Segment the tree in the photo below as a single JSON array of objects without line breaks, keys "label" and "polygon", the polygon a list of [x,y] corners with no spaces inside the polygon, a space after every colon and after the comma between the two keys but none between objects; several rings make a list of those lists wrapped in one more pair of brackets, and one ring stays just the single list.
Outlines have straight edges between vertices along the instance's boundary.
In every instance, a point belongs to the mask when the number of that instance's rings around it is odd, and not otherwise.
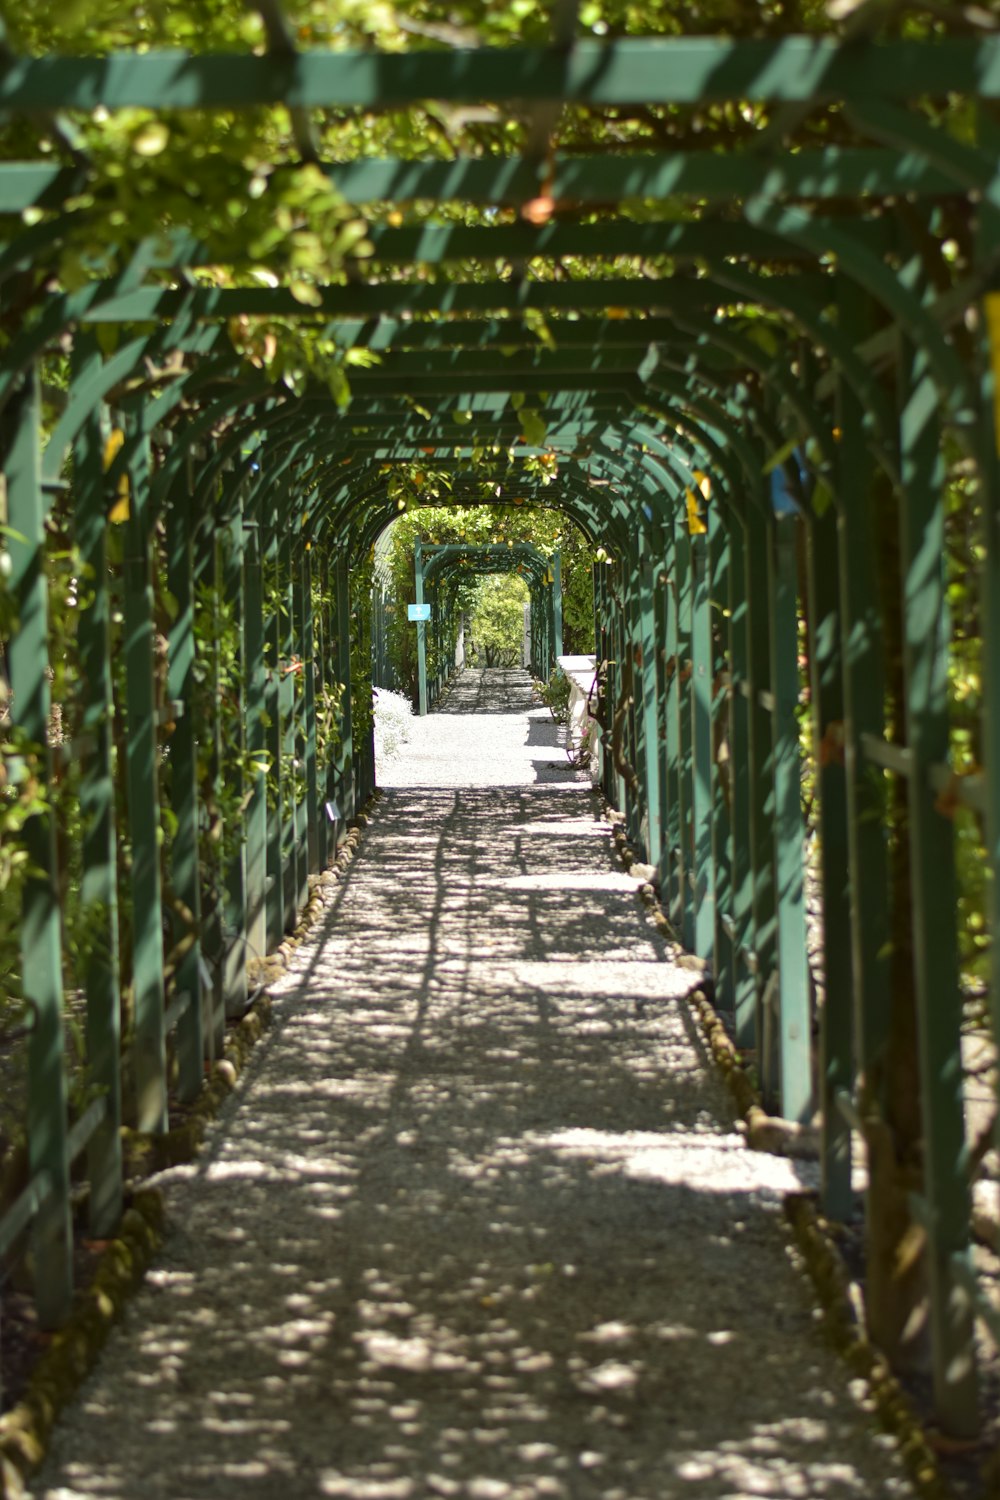
[{"label": "tree", "polygon": [[469,633],[478,664],[493,667],[512,667],[520,664],[522,656],[524,607],[529,598],[529,592],[524,580],[515,575],[486,575],[479,583],[473,608]]}]

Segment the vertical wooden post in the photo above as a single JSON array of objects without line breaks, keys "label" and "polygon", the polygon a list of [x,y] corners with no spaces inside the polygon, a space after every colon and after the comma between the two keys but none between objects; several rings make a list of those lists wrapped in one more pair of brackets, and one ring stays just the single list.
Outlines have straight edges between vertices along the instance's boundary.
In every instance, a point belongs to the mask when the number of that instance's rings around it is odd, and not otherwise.
[{"label": "vertical wooden post", "polygon": [[772,715],[762,698],[773,690],[770,675],[771,595],[768,556],[770,537],[765,517],[752,503],[746,510],[745,556],[746,570],[748,735],[747,741],[752,924],[749,946],[756,956],[755,986],[758,1015],[755,1030],[759,1072],[768,1107],[775,1108],[777,1103],[772,1051],[766,1040],[773,1030],[762,1008],[774,1001],[776,932],[773,835],[774,793],[772,753]]},{"label": "vertical wooden post", "polygon": [[185,1102],[195,1098],[202,1084],[204,1039],[202,992],[201,903],[198,836],[197,732],[194,676],[196,656],[191,509],[191,473],[189,460],[172,489],[166,516],[167,538],[167,579],[175,609],[168,636],[168,696],[183,706],[170,739],[170,804],[177,823],[170,850],[172,891],[178,908],[173,925],[174,935],[189,944],[176,965],[176,990],[190,995],[189,1008],[178,1024],[179,1095]]},{"label": "vertical wooden post", "polygon": [[691,685],[692,715],[692,872],[694,877],[692,925],[694,953],[714,964],[715,914],[715,894],[712,867],[712,827],[713,805],[712,774],[712,646],[709,541],[707,533],[691,535],[692,586]]},{"label": "vertical wooden post", "polygon": [[[335,567],[336,619],[337,640],[336,644],[337,676],[344,686],[341,715],[341,740],[338,762],[340,812],[345,822],[354,816],[357,810],[353,777],[354,747],[351,696],[351,620],[348,563],[343,557],[338,556]],[[424,680],[426,691],[426,674]]]},{"label": "vertical wooden post", "polygon": [[732,850],[731,873],[735,961],[734,984],[734,1033],[737,1046],[745,1050],[757,1048],[757,982],[747,958],[753,942],[753,905],[754,873],[751,827],[749,659],[749,615],[747,599],[746,508],[744,504],[743,523],[733,527],[730,536],[729,603],[730,611],[729,634],[730,653],[729,728]]},{"label": "vertical wooden post", "polygon": [[[23,836],[32,872],[24,881],[21,941],[23,997],[32,1022],[28,1054],[29,1080],[27,1133],[30,1174],[49,1190],[34,1219],[32,1237],[38,1316],[43,1329],[58,1327],[69,1315],[73,1289],[62,1005],[61,937],[54,816],[49,806],[25,821]],[[7,648],[11,693],[11,723],[26,751],[34,756],[42,795],[47,794],[53,777],[49,732],[50,702],[44,512],[39,460],[40,392],[34,367],[21,380],[0,418],[7,494],[9,584],[17,613],[17,627]]]},{"label": "vertical wooden post", "polygon": [[280,646],[277,659],[279,674],[279,697],[282,729],[281,750],[287,774],[283,789],[283,814],[281,834],[283,930],[290,933],[295,927],[299,905],[298,844],[298,815],[299,799],[297,785],[298,744],[296,663],[295,594],[293,568],[294,541],[285,527],[279,542],[281,574],[280,591],[281,608],[278,618]]},{"label": "vertical wooden post", "polygon": [[[418,699],[418,716],[426,716],[428,709],[427,674],[426,653],[426,627],[422,620],[417,622]],[[421,538],[417,537],[415,542],[414,561],[415,587],[415,602],[419,606],[424,604],[424,577]]]},{"label": "vertical wooden post", "polygon": [[838,1095],[850,1094],[853,1086],[852,1013],[853,1003],[850,964],[850,901],[848,859],[846,785],[843,757],[843,665],[840,626],[836,512],[832,505],[821,515],[811,517],[807,532],[811,653],[810,666],[813,740],[816,759],[816,791],[818,799],[820,876],[823,896],[823,957],[825,999],[821,1014],[820,1075],[822,1199],[826,1215],[844,1221],[851,1212],[851,1127],[838,1105]]},{"label": "vertical wooden post", "polygon": [[282,757],[284,736],[283,723],[283,705],[280,683],[282,652],[282,629],[280,612],[281,568],[277,514],[271,507],[261,513],[261,535],[268,587],[264,605],[265,650],[266,658],[264,704],[267,749],[271,765],[270,779],[272,791],[267,803],[266,902],[268,951],[279,947],[285,932],[283,837],[287,789]]},{"label": "vertical wooden post", "polygon": [[211,1060],[220,1055],[224,1044],[224,976],[225,950],[222,872],[214,852],[219,832],[212,826],[219,815],[219,788],[222,775],[222,743],[220,719],[216,709],[221,695],[218,633],[215,623],[219,587],[218,558],[218,541],[215,528],[215,496],[213,492],[211,512],[200,523],[193,521],[193,546],[194,578],[201,593],[209,631],[204,646],[203,671],[208,684],[209,719],[196,724],[196,735],[202,758],[202,795],[209,822],[208,847],[214,853],[206,862],[210,883],[202,885],[200,900],[202,919],[202,956],[207,960],[206,1003],[203,1026],[207,1054]]},{"label": "vertical wooden post", "polygon": [[246,880],[247,940],[251,956],[260,960],[268,951],[267,916],[267,760],[265,643],[259,487],[255,487],[244,517],[244,626],[246,734],[247,752],[258,768],[252,772],[246,816]]},{"label": "vertical wooden post", "polygon": [[308,790],[306,780],[307,748],[307,727],[305,707],[305,679],[308,668],[304,628],[305,617],[303,549],[297,540],[290,550],[289,635],[290,657],[296,668],[288,676],[291,734],[296,775],[296,801],[292,823],[292,842],[295,864],[294,888],[296,914],[303,909],[308,899]]},{"label": "vertical wooden post", "polygon": [[907,744],[912,757],[907,784],[911,865],[914,958],[924,1139],[924,1188],[926,1203],[935,1407],[945,1428],[958,1436],[974,1436],[979,1427],[973,1310],[963,1279],[955,1275],[955,1258],[968,1262],[970,1202],[964,1120],[953,826],[937,807],[928,767],[947,760],[949,749],[948,698],[948,654],[950,622],[943,568],[945,549],[944,469],[936,390],[923,351],[906,346],[902,355],[901,470],[903,493],[900,517],[903,588]]},{"label": "vertical wooden post", "polygon": [[[238,753],[237,767],[220,765],[221,776],[227,782],[238,781],[241,792],[246,790],[243,785],[242,766],[245,733],[246,667],[243,633],[245,624],[244,573],[243,561],[245,541],[241,490],[233,491],[231,477],[223,501],[227,520],[220,542],[220,597],[232,608],[238,633],[239,670],[226,691],[235,697],[235,725],[227,736],[228,744],[223,747],[223,757],[231,750]],[[240,827],[223,829],[224,836],[236,840],[226,864],[222,894],[224,925],[223,995],[226,1017],[241,1016],[246,1008],[248,985],[246,972],[247,952],[246,938],[247,920],[245,826],[241,820]]]},{"label": "vertical wooden post", "polygon": [[[883,630],[875,569],[876,555],[872,522],[873,464],[865,441],[863,405],[845,379],[838,381],[838,472],[834,498],[838,509],[838,547],[844,707],[843,742],[847,812],[855,1061],[864,1094],[876,1092],[889,1028],[889,967],[888,864],[880,774],[867,763],[860,744],[867,732],[881,739],[885,728],[885,676]],[[872,330],[865,303],[848,277],[838,287],[839,324],[856,345]],[[833,724],[830,745],[834,750],[838,729]]]},{"label": "vertical wooden post", "polygon": [[317,681],[317,636],[313,605],[312,560],[314,555],[310,543],[303,552],[300,632],[302,637],[304,740],[306,787],[306,829],[307,871],[315,873],[320,867],[320,821],[317,757],[316,687]]},{"label": "vertical wooden post", "polygon": [[807,1122],[812,1117],[814,1098],[811,1059],[810,985],[806,943],[804,875],[804,835],[801,806],[802,763],[797,715],[798,693],[798,640],[796,535],[799,521],[794,514],[776,516],[770,562],[772,568],[771,667],[774,699],[773,736],[775,904],[777,920],[777,962],[779,1005],[779,1045],[782,1113],[797,1122]]},{"label": "vertical wooden post", "polygon": [[688,867],[683,836],[684,820],[683,784],[680,774],[680,721],[681,705],[679,675],[678,597],[679,593],[677,534],[675,527],[667,527],[665,536],[667,555],[664,595],[665,746],[666,784],[665,814],[667,855],[667,867],[663,873],[669,911],[675,927],[680,931],[684,907],[684,884]]},{"label": "vertical wooden post", "polygon": [[332,825],[327,813],[326,804],[330,796],[330,783],[329,748],[325,742],[320,753],[319,723],[321,713],[325,723],[327,686],[331,676],[328,658],[329,639],[328,594],[328,554],[325,546],[318,550],[314,549],[310,566],[312,579],[318,580],[319,609],[313,608],[313,655],[315,666],[314,676],[317,723],[316,779],[318,804],[317,821],[317,867],[321,870],[326,868],[330,860]]},{"label": "vertical wooden post", "polygon": [[551,566],[553,578],[552,585],[553,631],[552,664],[554,665],[558,658],[564,654],[563,641],[563,606],[561,568],[561,552],[557,549],[552,557]]},{"label": "vertical wooden post", "polygon": [[661,888],[669,905],[672,854],[671,813],[668,784],[668,721],[667,626],[669,606],[669,589],[666,559],[669,525],[660,524],[657,530],[651,582],[653,615],[653,660],[657,715],[657,745],[656,766],[658,786],[657,793],[660,816],[660,847],[651,858],[656,865]]},{"label": "vertical wooden post", "polygon": [[675,683],[678,727],[678,764],[677,787],[680,860],[678,864],[679,930],[684,946],[694,952],[694,837],[693,814],[694,784],[694,754],[693,693],[691,689],[693,596],[692,539],[684,518],[675,532],[677,594]]},{"label": "vertical wooden post", "polygon": [[709,627],[711,656],[711,719],[710,730],[711,752],[711,854],[714,891],[714,919],[713,976],[717,1003],[720,1008],[731,1010],[735,1004],[734,989],[736,958],[731,933],[723,919],[732,920],[731,833],[730,803],[732,771],[731,759],[723,774],[717,751],[728,708],[728,697],[722,686],[727,664],[721,622],[729,604],[730,533],[734,522],[724,522],[716,505],[709,507],[709,591],[715,619],[721,623],[716,631]]},{"label": "vertical wooden post", "polygon": [[[95,1237],[109,1237],[119,1225],[122,1209],[120,1014],[116,845],[110,651],[111,603],[106,552],[106,514],[102,430],[96,409],[84,422],[77,437],[74,458],[74,527],[88,586],[80,606],[77,631],[80,664],[81,730],[92,739],[92,748],[82,756],[80,806],[83,829],[81,903],[92,938],[83,979],[87,1005],[87,1061],[90,1078],[106,1100],[106,1114],[88,1143],[89,1229]],[[81,383],[98,371],[102,360],[95,343],[83,336],[74,342],[73,383]]]},{"label": "vertical wooden post", "polygon": [[646,860],[657,866],[663,851],[663,823],[660,796],[660,767],[662,752],[656,658],[655,579],[659,565],[656,542],[644,530],[642,538],[641,569],[639,577],[639,640],[640,659],[637,688],[641,696],[644,784],[647,809]]},{"label": "vertical wooden post", "polygon": [[136,1121],[138,1130],[158,1133],[167,1130],[168,1118],[164,1010],[163,910],[160,871],[160,825],[156,699],[154,671],[154,607],[151,552],[153,537],[151,508],[149,442],[134,414],[127,421],[130,493],[129,514],[125,527],[124,616],[127,705],[127,779],[132,858],[133,922],[133,981],[135,1024]]}]

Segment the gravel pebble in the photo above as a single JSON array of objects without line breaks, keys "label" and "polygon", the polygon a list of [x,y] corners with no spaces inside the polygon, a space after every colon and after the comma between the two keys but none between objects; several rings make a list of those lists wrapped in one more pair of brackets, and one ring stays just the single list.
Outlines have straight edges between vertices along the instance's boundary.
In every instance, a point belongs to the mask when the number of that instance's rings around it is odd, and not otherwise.
[{"label": "gravel pebble", "polygon": [[409,747],[381,776],[389,788],[323,924],[277,989],[275,1030],[260,1048],[198,1163],[163,1175],[171,1227],[165,1250],[56,1437],[35,1494],[54,1500],[94,1496],[149,1500],[289,1500],[294,1497],[628,1500],[910,1496],[896,1452],[875,1434],[820,1333],[810,1292],[787,1247],[781,1195],[802,1182],[795,1164],[745,1151],[684,1000],[692,975],[671,965],[628,880],[616,872],[591,788],[569,769],[548,714],[525,708],[526,677],[469,679],[463,690],[502,711],[438,714],[416,722]]}]

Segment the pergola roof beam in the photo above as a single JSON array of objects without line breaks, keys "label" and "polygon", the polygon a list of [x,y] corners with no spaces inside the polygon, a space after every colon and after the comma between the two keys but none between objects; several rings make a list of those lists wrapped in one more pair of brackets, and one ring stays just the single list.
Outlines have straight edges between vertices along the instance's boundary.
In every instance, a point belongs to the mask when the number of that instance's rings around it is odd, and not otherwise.
[{"label": "pergola roof beam", "polygon": [[[623,200],[691,195],[705,200],[753,194],[771,197],[819,199],[900,194],[937,195],[960,192],[953,175],[913,151],[832,147],[784,154],[775,159],[746,152],[691,152],[556,156],[549,185],[550,196],[561,207],[607,206]],[[347,204],[362,206],[382,201],[397,203],[422,200],[518,207],[537,191],[537,172],[519,156],[503,159],[462,158],[451,162],[375,159],[324,166]],[[0,213],[20,213],[31,206],[56,207],[85,186],[86,172],[48,161],[0,162]]]},{"label": "pergola roof beam", "polygon": [[[745,299],[706,278],[676,276],[662,279],[641,277],[630,279],[508,283],[442,282],[434,285],[404,282],[319,287],[320,305],[306,310],[287,289],[262,287],[178,289],[147,287],[97,300],[80,315],[87,322],[142,322],[174,316],[187,306],[195,317],[226,318],[243,314],[266,317],[442,313],[475,313],[524,310],[577,311],[613,308],[655,313],[697,306],[716,306]],[[790,278],[798,291],[830,301],[834,294],[833,278],[819,273],[801,273]]]},{"label": "pergola roof beam", "polygon": [[[524,224],[496,226],[429,225],[406,228],[371,228],[367,236],[374,248],[374,261],[433,264],[455,259],[481,259],[500,260],[573,257],[602,259],[635,256],[685,259],[725,255],[754,256],[780,262],[815,258],[814,253],[779,235],[740,221],[709,218],[685,223],[638,223],[625,220],[587,225],[553,222],[539,226]],[[875,250],[891,247],[894,227],[890,220],[852,222],[850,231]],[[822,220],[815,220],[816,229],[822,231]]]},{"label": "pergola roof beam", "polygon": [[703,104],[736,98],[757,102],[829,101],[872,96],[901,99],[964,93],[988,99],[1000,98],[1000,37],[947,37],[932,44],[911,39],[847,44],[833,37],[795,36],[778,39],[741,40],[713,37],[627,38],[608,43],[578,40],[571,49],[513,47],[391,53],[319,50],[293,56],[201,54],[171,51],[89,57],[54,56],[11,59],[0,76],[0,110],[39,111],[145,108],[168,109],[231,109],[254,105],[375,110],[410,107],[430,98],[462,104],[518,99],[527,103],[546,100],[595,105]]},{"label": "pergola roof beam", "polygon": [[[936,194],[956,192],[954,178],[912,151],[832,147],[822,150],[805,150],[772,158],[744,153],[693,152],[555,156],[548,192],[557,205],[603,206],[631,198],[658,198],[688,194],[696,197],[729,199],[742,194],[818,198],[907,193]],[[454,201],[501,206],[520,206],[537,188],[536,173],[520,157],[503,159],[462,158],[449,162],[378,159],[327,165],[326,169],[347,202],[359,206],[379,201]]]}]

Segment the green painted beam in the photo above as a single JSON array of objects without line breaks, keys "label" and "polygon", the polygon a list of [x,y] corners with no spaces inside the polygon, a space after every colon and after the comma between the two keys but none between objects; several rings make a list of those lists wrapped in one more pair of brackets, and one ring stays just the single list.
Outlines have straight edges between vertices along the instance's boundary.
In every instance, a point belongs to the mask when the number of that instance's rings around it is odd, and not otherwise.
[{"label": "green painted beam", "polygon": [[244,666],[247,751],[259,768],[252,776],[245,815],[246,851],[247,939],[251,958],[262,959],[267,952],[267,773],[263,766],[267,758],[265,632],[262,567],[262,541],[260,533],[260,489],[258,485],[247,499],[244,521]]},{"label": "green painted beam", "polygon": [[32,206],[50,208],[59,207],[67,198],[80,191],[88,179],[85,172],[72,168],[68,168],[57,162],[21,161],[0,164],[0,214],[19,214]]},{"label": "green painted beam", "polygon": [[749,610],[747,596],[746,528],[738,525],[730,531],[729,603],[729,712],[728,716],[731,847],[730,871],[735,967],[733,996],[735,1041],[742,1050],[757,1046],[757,982],[748,960],[753,944],[753,863],[751,851],[750,722],[749,700],[742,690],[749,678]]},{"label": "green painted beam", "polygon": [[296,925],[304,874],[300,867],[298,840],[300,795],[296,774],[299,758],[298,690],[295,662],[301,659],[297,637],[295,573],[298,559],[298,538],[283,516],[279,522],[280,593],[278,636],[279,646],[274,665],[278,674],[282,732],[281,751],[287,771],[281,830],[283,914],[285,932],[291,932]]},{"label": "green painted beam", "polygon": [[[726,255],[747,256],[780,261],[810,260],[816,253],[776,233],[736,220],[708,217],[690,222],[639,223],[621,218],[598,224],[576,224],[554,220],[539,227],[524,223],[496,226],[425,225],[408,228],[371,228],[367,236],[373,247],[375,261],[390,263],[438,263],[458,259],[525,260],[536,258],[560,258],[669,257],[680,260]],[[860,233],[865,240],[888,247],[893,236],[891,220],[852,221],[851,233]]]},{"label": "green painted beam", "polygon": [[298,610],[298,624],[302,654],[302,708],[303,750],[306,784],[306,796],[303,814],[305,825],[305,857],[303,874],[306,880],[320,869],[320,817],[319,772],[317,753],[317,709],[316,624],[313,605],[312,546],[303,548],[300,563],[300,588]]},{"label": "green painted beam", "polygon": [[[250,793],[239,768],[245,748],[246,720],[244,555],[245,539],[242,509],[242,496],[240,492],[223,502],[230,519],[218,532],[220,543],[219,573],[222,598],[233,611],[238,631],[238,649],[243,672],[233,685],[226,685],[227,696],[235,697],[239,723],[222,748],[223,761],[222,774],[230,789],[236,779],[245,798]],[[225,923],[223,985],[226,1018],[243,1016],[248,992],[247,969],[247,919],[246,852],[244,839],[239,837],[224,872],[223,911]],[[231,752],[237,753],[236,765],[227,759]]]},{"label": "green painted beam", "polygon": [[904,665],[907,745],[913,759],[907,782],[911,875],[912,935],[923,1137],[922,1166],[928,1223],[927,1265],[931,1296],[930,1322],[935,1410],[946,1432],[972,1438],[979,1428],[974,1340],[974,1310],[954,1267],[955,1256],[971,1268],[970,1232],[971,1199],[965,1119],[962,1043],[962,1007],[957,940],[954,826],[940,809],[928,773],[929,765],[947,761],[949,753],[948,661],[951,623],[944,563],[946,552],[946,468],[927,354],[903,342],[900,360],[900,450],[904,493],[901,498],[899,535],[903,584]]},{"label": "green painted beam", "polygon": [[[536,349],[548,346],[539,335],[521,319],[464,320],[439,323],[416,322],[411,319],[385,317],[372,319],[340,319],[327,325],[323,336],[334,339],[341,348],[365,347],[377,352],[406,350],[498,348]],[[690,348],[695,338],[680,328],[673,319],[648,317],[619,319],[587,318],[560,321],[548,331],[560,348],[630,347],[659,343]]]},{"label": "green painted beam", "polygon": [[[27,1143],[29,1175],[48,1191],[35,1216],[31,1237],[38,1315],[42,1329],[58,1327],[69,1316],[73,1294],[73,1246],[70,1215],[66,1080],[64,1062],[62,953],[55,818],[48,804],[25,821],[22,835],[31,873],[25,877],[22,899],[20,937],[23,999],[32,1021],[28,1047]],[[40,477],[39,439],[41,410],[38,374],[34,369],[22,381],[0,422],[9,531],[4,538],[9,565],[8,582],[19,624],[9,643],[7,660],[11,693],[9,730],[22,750],[35,756],[34,772],[43,798],[52,780],[52,754],[48,744],[50,707],[44,505]]]},{"label": "green painted beam", "polygon": [[[805,150],[773,157],[743,151],[721,152],[619,153],[573,156],[558,154],[545,171],[545,191],[558,205],[604,205],[628,199],[659,198],[682,195],[729,200],[742,194],[820,198],[897,194],[938,194],[956,191],[953,177],[913,151],[831,147],[824,150]],[[451,161],[411,161],[395,159],[372,159],[327,166],[326,170],[345,200],[357,206],[383,200],[398,203],[421,200],[519,206],[541,193],[539,168],[520,157],[502,158],[461,158]],[[5,186],[4,170],[0,167],[0,196]]]},{"label": "green painted beam", "polygon": [[341,740],[337,754],[338,796],[342,827],[358,811],[353,772],[354,752],[354,728],[351,698],[351,625],[349,561],[343,554],[338,554],[334,568],[336,656],[336,677],[345,689],[341,707]]},{"label": "green painted beam", "polygon": [[[80,669],[81,731],[93,746],[83,757],[79,795],[82,833],[81,909],[90,937],[82,979],[87,1001],[87,1068],[90,1082],[103,1093],[107,1111],[88,1144],[88,1224],[93,1237],[109,1237],[117,1228],[123,1208],[121,1135],[120,1016],[115,775],[111,728],[113,705],[110,650],[112,602],[107,554],[106,488],[103,469],[103,443],[99,415],[94,411],[79,431],[74,456],[74,531],[88,585],[80,602],[77,629]],[[74,344],[72,368],[73,383],[85,381],[102,360],[96,347],[84,336]]]},{"label": "green painted beam", "polygon": [[195,603],[193,576],[192,516],[190,498],[190,458],[173,490],[166,516],[167,582],[176,607],[168,632],[168,696],[184,706],[169,739],[168,767],[170,808],[176,821],[170,848],[170,875],[175,907],[173,925],[174,941],[187,945],[176,964],[174,992],[189,994],[189,1008],[178,1024],[179,1096],[186,1103],[196,1098],[203,1081],[202,1063],[204,1054],[199,843],[198,762],[195,673],[197,652],[194,627]]},{"label": "green painted beam", "polygon": [[311,602],[308,577],[307,554],[303,546],[299,545],[294,549],[292,562],[291,625],[294,632],[297,670],[290,674],[295,693],[295,757],[303,791],[296,808],[295,831],[297,887],[297,908],[301,911],[308,901],[308,876],[315,868],[316,845],[315,838],[318,804],[318,793],[315,777],[315,682],[313,670]]},{"label": "green painted beam", "polygon": [[[418,712],[421,717],[426,716],[428,711],[427,659],[426,646],[426,624],[423,620],[416,622],[418,671]],[[415,541],[414,558],[415,602],[417,606],[422,606],[425,601],[424,583],[425,579],[422,550],[422,540],[419,536]]]},{"label": "green painted beam", "polygon": [[128,415],[130,503],[125,529],[124,594],[124,650],[126,670],[127,722],[126,752],[129,820],[132,849],[131,884],[132,891],[135,1091],[137,1129],[158,1134],[169,1128],[164,1021],[164,963],[160,848],[159,753],[156,723],[156,686],[154,674],[155,616],[151,553],[154,535],[149,496],[151,457],[148,441],[137,437],[138,415]]},{"label": "green painted beam", "polygon": [[650,535],[650,526],[645,526],[638,535],[639,553],[637,576],[637,654],[634,667],[636,693],[639,699],[643,750],[643,791],[646,808],[647,835],[644,841],[647,861],[657,865],[663,850],[663,810],[660,798],[660,766],[663,750],[660,729],[660,705],[657,692],[657,650],[655,608],[655,596],[661,564]]},{"label": "green painted beam", "polygon": [[261,465],[266,486],[258,512],[263,563],[262,585],[265,640],[263,651],[265,660],[263,712],[260,719],[266,730],[266,748],[271,768],[271,785],[267,797],[266,906],[267,920],[267,952],[277,948],[285,933],[283,881],[282,831],[286,817],[286,805],[289,796],[288,781],[282,762],[284,731],[279,669],[282,652],[282,630],[280,609],[281,573],[279,505],[284,494],[283,481],[271,473],[264,460]]},{"label": "green painted beam", "polygon": [[402,352],[386,351],[378,364],[351,372],[351,390],[362,396],[371,383],[392,383],[426,405],[422,398],[434,391],[429,381],[440,375],[472,375],[501,373],[512,381],[522,373],[542,372],[556,381],[563,376],[584,372],[636,374],[641,366],[646,352],[642,347],[610,348],[552,347],[513,350],[507,353],[487,349],[472,351],[458,350]]},{"label": "green painted beam", "polygon": [[724,764],[723,751],[728,698],[724,690],[725,672],[729,664],[726,634],[732,533],[739,528],[729,520],[723,521],[719,506],[710,504],[708,508],[709,542],[709,592],[713,607],[711,674],[711,774],[710,851],[715,923],[712,971],[718,1008],[731,1015],[734,1009],[735,951],[727,920],[731,918],[732,888],[731,855],[731,764]]},{"label": "green painted beam", "polygon": [[782,1114],[792,1120],[808,1124],[814,1108],[809,970],[807,961],[804,874],[805,845],[801,803],[802,763],[798,726],[797,549],[798,517],[784,514],[775,518],[769,558],[771,573],[771,677],[774,700],[772,729],[774,874],[777,929],[778,1016]]},{"label": "green painted beam", "polygon": [[[558,379],[561,390],[571,391],[617,391],[624,399],[631,392],[635,400],[639,399],[638,378],[634,373],[596,370],[554,375],[549,373],[507,373],[501,365],[495,371],[478,374],[429,374],[422,379],[420,389],[421,399],[430,396],[453,397],[460,407],[478,393],[523,393],[528,396],[550,390],[554,378]],[[380,375],[377,370],[363,372],[357,387],[359,393],[391,394],[399,389],[400,381],[392,374]]]},{"label": "green painted beam", "polygon": [[693,924],[694,952],[714,965],[715,917],[715,897],[712,864],[712,815],[713,811],[712,764],[712,609],[709,543],[708,533],[691,535],[692,591],[691,679],[690,685],[692,757],[693,762],[691,815],[692,827],[692,870],[695,882]]},{"label": "green painted beam", "polygon": [[203,690],[197,727],[201,800],[204,810],[204,828],[207,835],[200,847],[202,952],[207,961],[209,981],[206,985],[205,1045],[208,1058],[213,1061],[220,1056],[224,1045],[225,1008],[224,999],[225,948],[222,869],[218,822],[223,768],[223,742],[219,715],[212,708],[221,699],[223,690],[220,668],[221,631],[217,624],[217,604],[221,594],[219,579],[219,534],[215,527],[216,485],[201,507],[195,498],[191,506],[194,535],[194,579],[203,620],[198,646],[198,671]]},{"label": "green painted beam", "polygon": [[770,540],[766,515],[754,505],[747,505],[743,555],[746,569],[746,690],[748,698],[747,743],[752,926],[748,945],[757,957],[756,988],[757,1019],[756,1030],[757,1063],[766,1107],[773,1110],[777,1104],[777,1089],[765,1002],[771,998],[775,979],[776,913],[773,829],[775,815],[773,761],[773,727],[771,714],[760,698],[772,691],[770,648],[772,601],[768,565]]},{"label": "green painted beam", "polygon": [[831,504],[822,515],[810,520],[807,532],[809,659],[812,727],[819,812],[819,854],[823,899],[822,956],[826,996],[820,1017],[819,1098],[822,1126],[821,1164],[823,1213],[840,1222],[847,1221],[853,1208],[851,1127],[838,1106],[841,1093],[854,1093],[853,998],[851,971],[850,889],[846,779],[843,758],[844,690],[836,509]]},{"label": "green painted beam", "polygon": [[689,686],[692,661],[693,592],[692,539],[685,519],[681,519],[674,527],[674,574],[676,581],[676,639],[673,681],[675,710],[677,723],[676,754],[676,794],[678,799],[680,844],[677,872],[678,925],[682,940],[690,952],[695,950],[694,905],[696,873],[695,868],[692,695]]},{"label": "green painted beam", "polygon": [[431,50],[390,54],[371,51],[308,52],[289,56],[155,52],[89,57],[17,58],[8,62],[0,79],[0,109],[16,112],[144,108],[180,110],[233,109],[262,104],[282,104],[301,109],[323,108],[394,109],[433,99],[469,103],[516,98],[527,103],[550,100],[594,105],[671,103],[696,105],[728,99],[773,102],[817,102],[871,95],[900,99],[961,93],[984,98],[1000,98],[1000,38],[949,38],[932,41],[848,42],[816,36],[796,36],[775,40],[737,40],[709,37],[630,38],[607,43],[579,40],[569,49],[496,48]]},{"label": "green painted beam", "polygon": [[[882,612],[880,604],[875,521],[882,498],[877,492],[875,460],[862,435],[863,408],[856,392],[841,374],[835,415],[841,431],[833,488],[838,517],[839,607],[843,648],[843,724],[828,725],[828,753],[843,754],[848,827],[848,858],[851,899],[851,940],[855,1067],[871,1106],[884,1108],[884,1066],[891,1016],[889,877],[887,840],[883,823],[884,791],[881,778],[872,774],[860,749],[863,735],[884,736],[887,667]],[[855,285],[845,281],[840,288],[839,321],[847,334],[860,345],[872,327],[874,310]]]},{"label": "green painted beam", "polygon": [[[666,312],[749,300],[748,283],[729,293],[710,278],[691,277],[647,278],[548,282],[521,281],[481,283],[447,282],[419,286],[406,282],[320,287],[320,306],[306,309],[286,288],[249,287],[187,290],[149,287],[101,296],[99,287],[91,296],[66,300],[68,317],[76,307],[81,322],[142,322],[172,318],[189,309],[195,317],[225,319],[235,316],[371,316],[379,314],[461,313],[532,309],[558,311],[616,308],[624,310]],[[820,299],[821,306],[833,300],[834,278],[822,273],[801,273],[789,277],[798,295]],[[59,318],[53,320],[56,331],[63,325]],[[785,278],[767,278],[780,284]]]},{"label": "green painted beam", "polygon": [[551,564],[552,570],[553,652],[553,657],[557,658],[563,654],[563,604],[561,562],[561,551],[557,549],[553,555]]}]

